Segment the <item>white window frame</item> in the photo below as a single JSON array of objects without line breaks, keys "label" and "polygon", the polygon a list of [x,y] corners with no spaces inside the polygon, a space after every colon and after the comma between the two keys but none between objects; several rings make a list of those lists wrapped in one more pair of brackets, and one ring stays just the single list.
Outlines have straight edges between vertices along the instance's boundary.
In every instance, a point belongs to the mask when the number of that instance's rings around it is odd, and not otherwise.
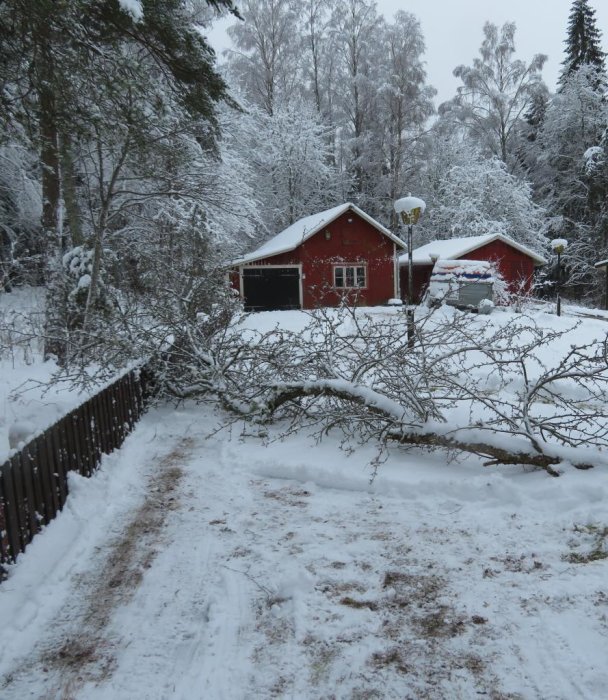
[{"label": "white window frame", "polygon": [[[333,264],[333,288],[339,290],[362,290],[368,288],[368,276],[367,263],[349,263]],[[360,268],[363,270],[364,278],[364,284],[360,286],[356,284],[351,286],[346,284],[347,274],[346,270],[352,267],[353,273],[353,278],[356,283],[357,275],[357,269]],[[336,273],[338,269],[341,269],[344,282],[343,286],[338,286],[336,278]]]}]

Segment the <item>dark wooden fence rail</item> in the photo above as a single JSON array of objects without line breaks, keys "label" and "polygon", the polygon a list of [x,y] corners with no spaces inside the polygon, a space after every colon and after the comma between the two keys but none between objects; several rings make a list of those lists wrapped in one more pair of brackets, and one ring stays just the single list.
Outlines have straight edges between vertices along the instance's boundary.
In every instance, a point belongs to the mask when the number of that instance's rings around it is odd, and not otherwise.
[{"label": "dark wooden fence rail", "polygon": [[0,563],[14,562],[18,554],[22,552],[44,525],[48,524],[64,506],[68,492],[67,473],[72,470],[89,477],[100,464],[102,454],[108,454],[120,446],[143,412],[150,394],[150,375],[146,369],[132,370],[72,411],[27,444],[0,467]]}]

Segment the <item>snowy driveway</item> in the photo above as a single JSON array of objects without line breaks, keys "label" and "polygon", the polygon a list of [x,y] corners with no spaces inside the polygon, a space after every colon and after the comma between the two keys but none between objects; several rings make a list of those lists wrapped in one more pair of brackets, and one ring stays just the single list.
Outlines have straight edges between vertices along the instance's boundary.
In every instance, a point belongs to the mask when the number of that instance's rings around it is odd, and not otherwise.
[{"label": "snowy driveway", "polygon": [[208,436],[222,418],[207,407],[152,411],[92,480],[73,477],[71,499],[63,514],[33,544],[0,589],[0,699],[28,698],[90,700],[229,700],[263,698],[560,698],[602,698],[608,685],[608,629],[607,560],[589,556],[604,546],[602,527],[608,525],[608,475],[601,472],[569,472],[555,480],[542,473],[485,470],[473,459],[447,466],[442,456],[394,451],[370,486],[368,464],[374,453],[364,448],[348,456],[332,438],[317,446],[303,435],[265,445],[255,437],[239,435],[240,426]]}]

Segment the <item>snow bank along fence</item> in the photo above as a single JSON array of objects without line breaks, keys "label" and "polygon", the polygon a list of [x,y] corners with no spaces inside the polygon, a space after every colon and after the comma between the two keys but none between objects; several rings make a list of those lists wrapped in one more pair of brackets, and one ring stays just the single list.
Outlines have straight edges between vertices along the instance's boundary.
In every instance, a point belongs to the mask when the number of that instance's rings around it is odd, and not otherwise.
[{"label": "snow bank along fence", "polygon": [[68,492],[67,473],[72,470],[89,477],[99,465],[103,454],[108,454],[120,446],[143,412],[152,393],[153,377],[146,367],[129,372],[73,410],[27,444],[0,467],[0,563],[14,562],[18,554],[22,552],[44,525],[48,524],[64,506]]}]

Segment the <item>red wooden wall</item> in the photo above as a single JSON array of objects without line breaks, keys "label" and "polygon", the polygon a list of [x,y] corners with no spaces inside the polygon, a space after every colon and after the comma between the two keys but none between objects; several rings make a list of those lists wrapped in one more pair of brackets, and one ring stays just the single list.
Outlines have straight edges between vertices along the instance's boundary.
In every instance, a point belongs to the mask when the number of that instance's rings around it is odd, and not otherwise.
[{"label": "red wooden wall", "polygon": [[494,262],[508,286],[510,292],[520,292],[527,293],[531,291],[534,271],[534,262],[532,258],[499,240],[496,240],[479,248],[466,256],[470,260],[488,260]]}]

